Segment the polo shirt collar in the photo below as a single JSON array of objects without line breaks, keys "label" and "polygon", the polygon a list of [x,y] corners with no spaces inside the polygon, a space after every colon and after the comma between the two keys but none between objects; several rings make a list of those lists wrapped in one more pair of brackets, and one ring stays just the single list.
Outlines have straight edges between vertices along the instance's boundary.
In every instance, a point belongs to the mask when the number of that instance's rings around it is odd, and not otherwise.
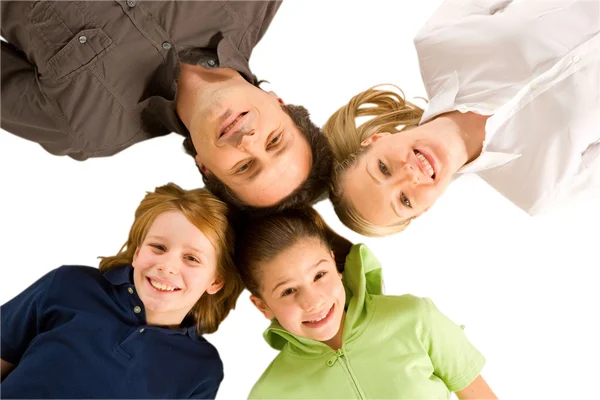
[{"label": "polo shirt collar", "polygon": [[[439,91],[432,97],[419,123],[421,125],[444,113],[459,110],[459,106],[455,103],[459,88],[458,72],[454,71],[446,80]],[[486,149],[491,138],[486,123],[486,138],[484,142],[483,150],[479,157],[460,168],[456,174],[472,173],[482,171],[503,165],[519,157],[521,155],[502,152],[490,151]]]},{"label": "polo shirt collar", "polygon": [[[114,286],[126,285],[133,285],[133,268],[131,264],[115,267],[110,269],[104,273],[104,277]],[[168,334],[185,334],[195,341],[201,340],[201,336],[199,335],[195,326],[195,323],[191,322],[189,325],[185,325],[176,329],[161,328]]]}]

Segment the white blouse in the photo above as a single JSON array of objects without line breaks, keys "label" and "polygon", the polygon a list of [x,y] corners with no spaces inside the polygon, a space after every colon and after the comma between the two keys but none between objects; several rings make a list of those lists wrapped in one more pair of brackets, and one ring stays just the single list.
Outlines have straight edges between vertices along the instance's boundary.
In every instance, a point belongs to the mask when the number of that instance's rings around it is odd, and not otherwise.
[{"label": "white blouse", "polygon": [[420,124],[440,114],[455,110],[491,115],[487,122],[483,152],[477,159],[461,168],[458,173],[475,172],[515,204],[532,215],[541,213],[582,193],[600,196],[600,0],[492,0],[448,0],[435,12],[414,39],[422,76],[430,102]]}]

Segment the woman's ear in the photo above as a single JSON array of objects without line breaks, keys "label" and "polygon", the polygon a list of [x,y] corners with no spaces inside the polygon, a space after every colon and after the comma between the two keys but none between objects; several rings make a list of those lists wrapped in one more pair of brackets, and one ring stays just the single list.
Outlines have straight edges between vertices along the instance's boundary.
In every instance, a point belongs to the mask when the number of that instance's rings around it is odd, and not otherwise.
[{"label": "woman's ear", "polygon": [[361,147],[365,147],[370,145],[380,139],[385,136],[390,135],[390,133],[388,132],[380,132],[382,133],[377,133],[362,141],[361,143]]},{"label": "woman's ear", "polygon": [[263,300],[257,297],[258,296],[251,295],[250,298],[251,301],[254,305],[266,318],[270,320],[274,318],[275,317],[273,313]]},{"label": "woman's ear", "polygon": [[198,167],[202,172],[202,173],[206,175],[210,175],[212,174],[210,170],[201,162],[200,162],[198,154],[197,156],[196,154],[195,159],[196,163]]}]

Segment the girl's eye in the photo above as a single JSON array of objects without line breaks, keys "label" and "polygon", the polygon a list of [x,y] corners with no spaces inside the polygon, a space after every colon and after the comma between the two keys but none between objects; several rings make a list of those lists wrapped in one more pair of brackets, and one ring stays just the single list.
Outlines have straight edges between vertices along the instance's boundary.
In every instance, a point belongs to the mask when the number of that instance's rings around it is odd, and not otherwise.
[{"label": "girl's eye", "polygon": [[381,172],[384,176],[390,176],[389,170],[388,169],[386,165],[380,160],[379,161],[379,168]]},{"label": "girl's eye", "polygon": [[268,147],[275,145],[280,142],[282,135],[282,133],[281,133],[273,137],[269,143]]},{"label": "girl's eye", "polygon": [[320,279],[327,274],[325,273],[327,272],[320,272],[315,276],[314,280],[316,281]]},{"label": "girl's eye", "polygon": [[290,288],[282,292],[281,296],[284,297],[288,296],[294,293],[295,291],[294,289]]},{"label": "girl's eye", "polygon": [[403,204],[404,205],[409,208],[413,208],[412,207],[410,200],[405,196],[403,192],[401,192],[400,197],[400,199]]}]

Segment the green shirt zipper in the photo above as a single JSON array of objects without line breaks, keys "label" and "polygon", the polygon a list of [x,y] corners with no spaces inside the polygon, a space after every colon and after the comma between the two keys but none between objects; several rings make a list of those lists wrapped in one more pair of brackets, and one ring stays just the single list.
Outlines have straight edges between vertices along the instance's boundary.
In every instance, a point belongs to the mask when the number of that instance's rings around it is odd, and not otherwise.
[{"label": "green shirt zipper", "polygon": [[332,357],[326,362],[329,367],[333,366],[338,359],[342,360],[341,364],[348,374],[353,385],[357,393],[358,393],[359,399],[366,399],[366,397],[360,388],[354,375],[351,369],[349,364],[347,355],[345,355],[343,349],[338,349],[335,353],[333,357]]}]

